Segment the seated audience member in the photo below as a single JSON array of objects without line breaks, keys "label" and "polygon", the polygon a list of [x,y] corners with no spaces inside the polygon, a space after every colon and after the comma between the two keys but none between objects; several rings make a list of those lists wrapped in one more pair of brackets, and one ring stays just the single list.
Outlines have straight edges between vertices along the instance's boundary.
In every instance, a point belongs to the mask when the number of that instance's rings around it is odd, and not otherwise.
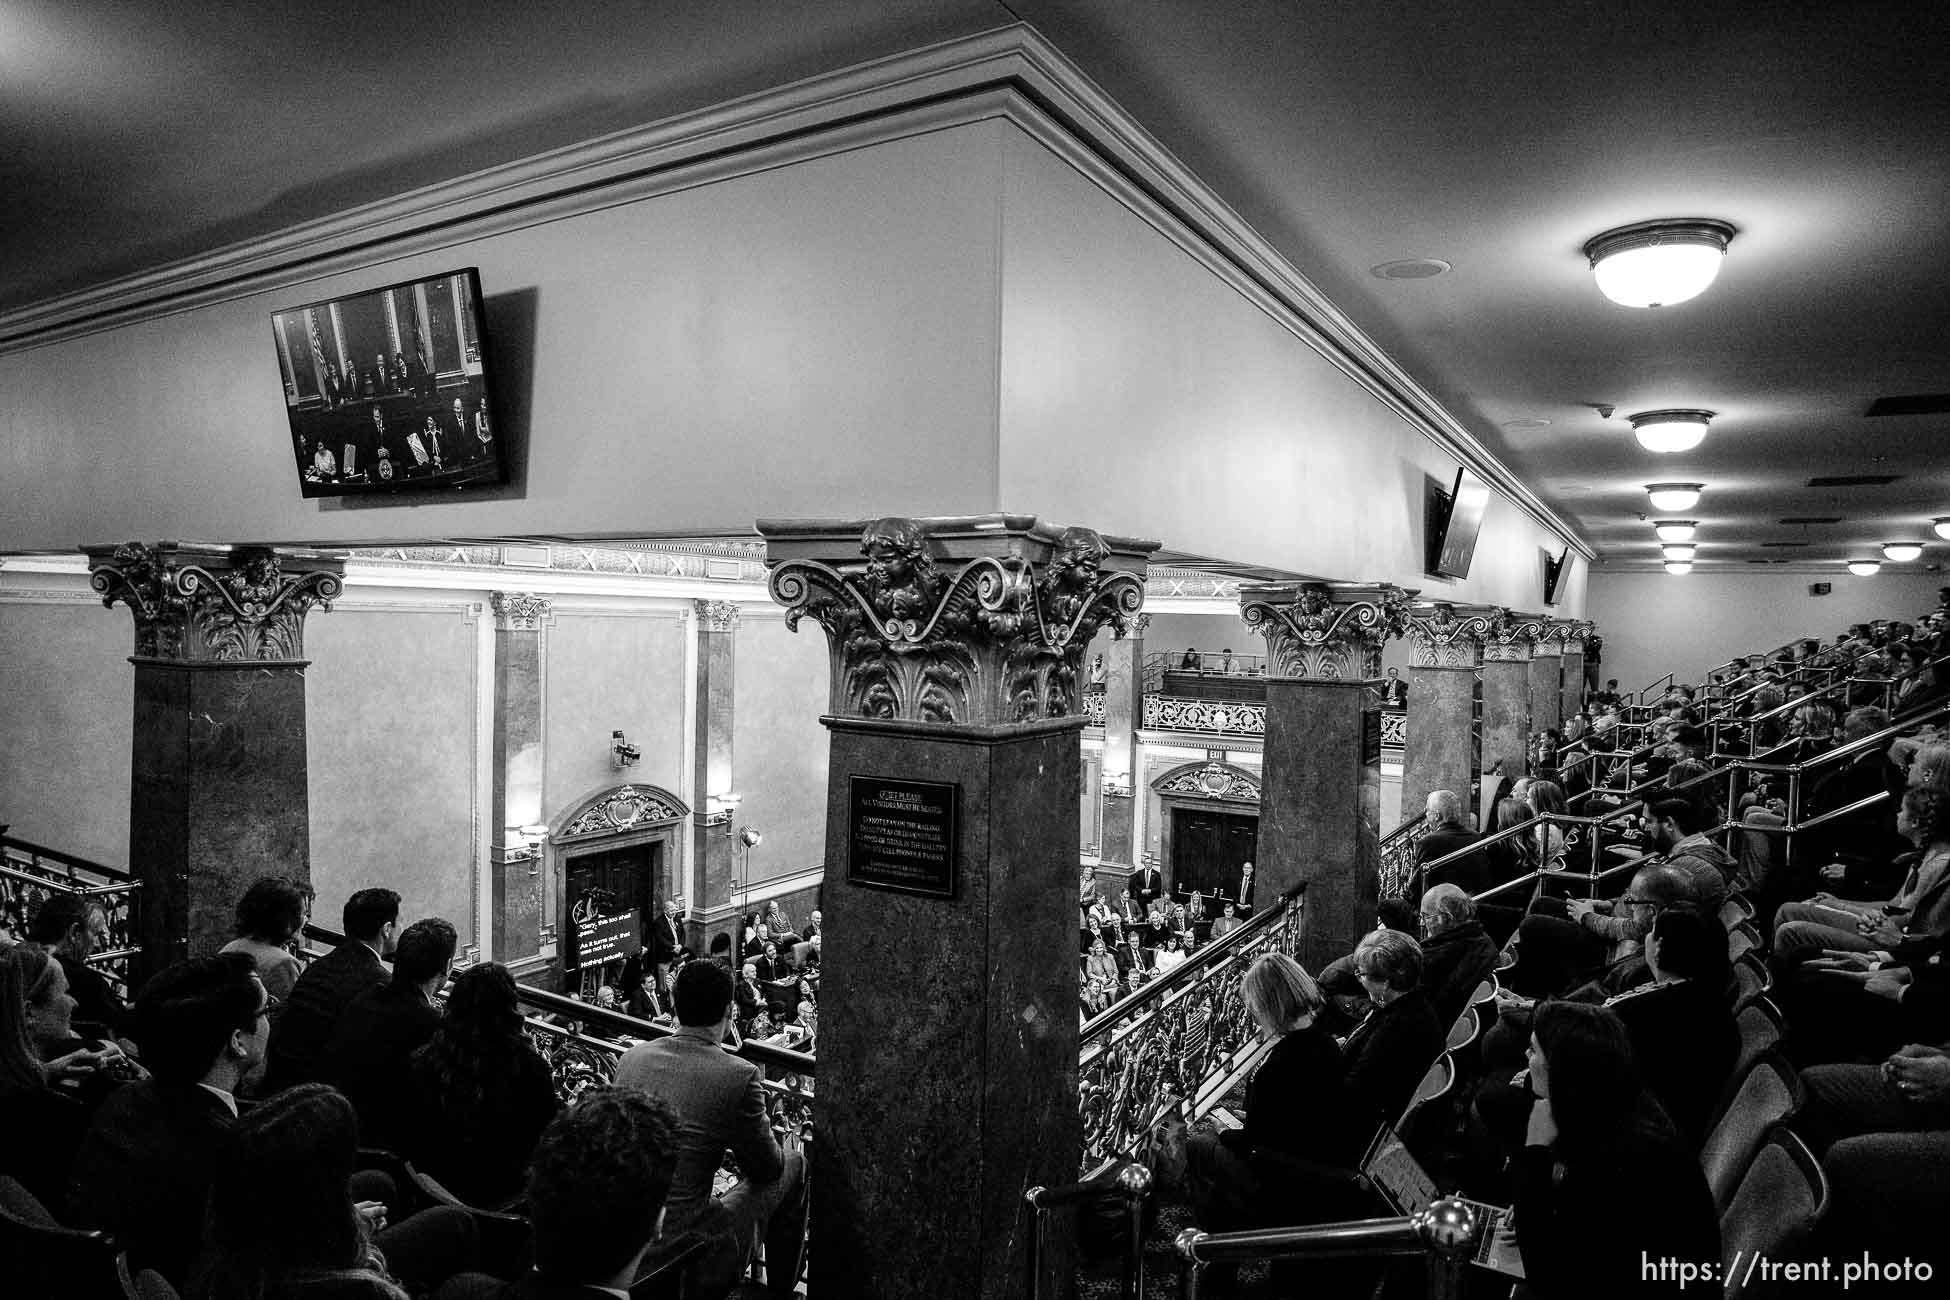
[{"label": "seated audience member", "polygon": [[733,940],[729,932],[721,932],[711,938],[708,947],[708,958],[729,967],[732,957]]},{"label": "seated audience member", "polygon": [[1325,1005],[1320,1014],[1321,1020],[1338,1039],[1344,1039],[1374,1009],[1366,989],[1356,972],[1353,954],[1348,954],[1335,960],[1324,967],[1317,983],[1325,999]]},{"label": "seated audience member", "polygon": [[1665,1110],[1682,1136],[1695,1151],[1704,1140],[1708,1124],[1725,1088],[1739,1050],[1739,1037],[1727,996],[1729,968],[1725,930],[1718,920],[1682,903],[1660,911],[1645,937],[1644,952],[1652,980],[1605,1002],[1625,1024],[1642,1081]]},{"label": "seated audience member", "polygon": [[780,959],[776,944],[768,939],[763,945],[760,955],[749,963],[756,966],[759,979],[763,982],[775,981],[784,978],[790,973],[785,963]]},{"label": "seated audience member", "polygon": [[1823,1254],[1852,1259],[1864,1251],[1877,1258],[1927,1258],[1940,1268],[1946,1253],[1940,1245],[1942,1172],[1950,1166],[1950,1050],[1912,1041],[1876,1064],[1821,1064],[1800,1072],[1808,1102],[1793,1122],[1821,1158],[1833,1197],[1821,1230]]},{"label": "seated audience member", "polygon": [[1154,900],[1149,905],[1141,935],[1143,946],[1155,954],[1168,942],[1172,932],[1169,916],[1162,901]]},{"label": "seated audience member", "polygon": [[[1474,845],[1479,838],[1465,827],[1462,801],[1454,791],[1436,789],[1427,795],[1425,815],[1430,828],[1418,842],[1416,860],[1419,867]],[[1458,885],[1467,893],[1480,893],[1489,887],[1489,862],[1479,850],[1422,875],[1424,887],[1444,882]]]},{"label": "seated audience member", "polygon": [[303,928],[306,906],[303,893],[296,884],[282,877],[268,876],[257,879],[247,889],[236,906],[236,938],[225,945],[220,952],[241,952],[251,957],[268,992],[281,1000],[289,999],[302,967],[288,947]]},{"label": "seated audience member", "polygon": [[72,1017],[77,1004],[67,984],[66,967],[41,946],[26,943],[8,951],[9,958],[16,963],[21,975],[30,1050],[50,1069],[61,1064],[52,1081],[62,1095],[81,1104],[89,1114],[120,1084],[143,1075],[140,1064],[126,1055],[118,1042],[79,1035]]},{"label": "seated audience member", "polygon": [[736,1019],[740,1033],[748,1037],[752,1035],[752,1024],[761,1011],[764,999],[758,983],[759,971],[757,963],[748,961],[742,966],[739,980],[735,990],[737,1009]]},{"label": "seated audience member", "polygon": [[466,1204],[489,1209],[506,1203],[519,1192],[526,1163],[538,1137],[559,1106],[548,1066],[525,1037],[514,981],[504,965],[487,961],[464,970],[448,992],[446,1012],[428,1041],[411,1054],[406,1071],[406,1156]]},{"label": "seated audience member", "polygon": [[1246,909],[1240,906],[1228,905],[1222,899],[1216,902],[1219,914],[1213,921],[1210,932],[1211,938],[1216,940],[1243,926]]},{"label": "seated audience member", "polygon": [[[1594,921],[1570,920],[1569,903],[1583,900],[1566,900],[1567,919],[1541,913],[1526,917],[1518,931],[1518,963],[1506,982],[1511,988],[1532,996],[1569,996],[1581,1001],[1597,1002],[1644,982],[1650,976],[1639,947],[1642,936],[1660,909],[1677,902],[1701,903],[1694,893],[1694,875],[1657,857],[1637,867],[1623,895],[1611,901],[1608,916],[1580,908],[1574,914]],[[1608,935],[1600,935],[1591,927],[1598,919],[1607,922]]]},{"label": "seated audience member", "polygon": [[1379,899],[1377,905],[1377,927],[1416,936],[1420,934],[1420,921],[1416,904],[1405,898],[1391,895]]},{"label": "seated audience member", "polygon": [[1449,1025],[1461,1014],[1475,988],[1494,971],[1499,951],[1477,918],[1475,902],[1456,884],[1437,884],[1423,895],[1420,912],[1423,966],[1421,989],[1428,997],[1438,1025]]},{"label": "seated audience member", "polygon": [[772,900],[767,907],[765,919],[773,941],[781,952],[789,952],[793,946],[802,940],[802,936],[792,924],[789,917],[777,900]]},{"label": "seated audience member", "polygon": [[1698,1158],[1640,1082],[1626,1029],[1614,1012],[1575,1003],[1549,1003],[1538,1009],[1528,1055],[1528,1107],[1514,1173],[1514,1224],[1529,1292],[1540,1300],[1658,1293],[1644,1282],[1643,1260],[1665,1258],[1718,1261],[1721,1257],[1717,1216]]},{"label": "seated audience member", "polygon": [[324,1063],[324,1055],[340,1016],[357,996],[390,982],[382,958],[393,953],[398,925],[399,895],[390,889],[376,888],[357,891],[346,902],[341,915],[346,939],[333,952],[310,963],[300,976],[272,1034],[266,1082],[268,1092],[319,1079]]},{"label": "seated audience member", "polygon": [[1142,937],[1139,931],[1134,930],[1126,933],[1124,944],[1116,952],[1120,972],[1127,976],[1134,970],[1141,975],[1148,974],[1153,964],[1153,955],[1142,943]]},{"label": "seated audience member", "polygon": [[1194,1134],[1187,1143],[1186,1176],[1195,1222],[1205,1231],[1227,1231],[1270,1223],[1312,1223],[1333,1217],[1343,1206],[1323,1185],[1312,1189],[1298,1167],[1264,1159],[1276,1155],[1333,1168],[1344,1167],[1358,1156],[1352,1129],[1333,1121],[1347,1111],[1342,1052],[1319,1019],[1325,1000],[1314,981],[1297,962],[1282,953],[1258,956],[1241,979],[1239,994],[1260,1039],[1274,1043],[1249,1082],[1243,1127],[1225,1132]]},{"label": "seated audience member", "polygon": [[666,1203],[674,1175],[680,1140],[677,1119],[665,1103],[629,1088],[608,1086],[588,1090],[551,1122],[537,1146],[527,1178],[526,1199],[534,1234],[534,1269],[529,1275],[501,1286],[485,1278],[464,1289],[449,1285],[440,1300],[593,1300],[600,1296],[626,1296],[658,1244],[672,1235],[666,1229]]},{"label": "seated audience member", "polygon": [[645,970],[644,954],[636,953],[625,960],[617,985],[621,1011],[633,1017],[645,1020],[655,1019],[662,1011]]},{"label": "seated audience member", "polygon": [[[803,941],[809,942],[820,935],[823,931],[823,917],[820,909],[814,909],[809,914],[809,919],[803,937]],[[1093,887],[1094,889],[1094,873],[1092,873]],[[1085,868],[1087,873],[1090,869]]]},{"label": "seated audience member", "polygon": [[1822,892],[1806,902],[1785,904],[1777,910],[1771,964],[1783,975],[1801,962],[1827,951],[1856,952],[1889,951],[1909,942],[1950,932],[1950,796],[1933,790],[1911,788],[1902,796],[1897,830],[1916,844],[1921,853],[1902,886],[1886,903],[1859,903]]},{"label": "seated audience member", "polygon": [[[1534,780],[1528,785],[1523,797],[1536,816],[1560,816],[1568,813],[1568,801],[1561,784],[1548,780]],[[1560,826],[1546,822],[1537,827],[1535,849],[1538,861],[1544,866],[1554,868],[1563,867],[1567,840],[1566,831]]]},{"label": "seated audience member", "polygon": [[[679,1142],[669,1204],[672,1235],[696,1229],[713,1239],[712,1251],[690,1274],[697,1296],[724,1296],[749,1264],[753,1243],[764,1238],[768,1282],[774,1294],[788,1297],[796,1289],[804,1228],[804,1155],[791,1138],[782,1150],[768,1123],[759,1067],[724,1052],[719,1046],[730,1024],[733,1002],[730,972],[712,963],[689,965],[679,977],[675,993],[679,1030],[672,1036],[632,1047],[618,1063],[614,1080],[619,1087],[634,1088],[667,1102],[677,1119]],[[714,1178],[728,1148],[736,1159],[740,1180],[721,1196],[714,1194]]]},{"label": "seated audience member", "polygon": [[1536,862],[1534,838],[1524,834],[1506,835],[1499,839],[1493,838],[1503,832],[1513,830],[1534,815],[1526,805],[1513,798],[1503,798],[1495,804],[1491,833],[1493,841],[1482,850],[1487,865],[1487,889],[1518,879],[1535,869]]},{"label": "seated audience member", "polygon": [[1413,937],[1393,930],[1378,930],[1363,937],[1354,951],[1355,970],[1374,1008],[1349,1036],[1344,1046],[1348,1098],[1353,1111],[1349,1127],[1371,1133],[1374,1124],[1393,1121],[1403,1110],[1423,1075],[1443,1049],[1444,1033],[1422,988],[1423,950]]},{"label": "seated audience member", "polygon": [[[74,1019],[91,1033],[104,1038],[128,1039],[129,1008],[104,974],[87,964],[90,956],[102,946],[109,930],[106,915],[100,905],[77,894],[55,893],[42,900],[28,931],[28,940],[49,950],[59,962],[66,977],[69,994],[75,1001]],[[124,1042],[124,1050],[133,1050]]]},{"label": "seated audience member", "polygon": [[119,1088],[100,1108],[77,1153],[70,1179],[71,1224],[107,1230],[126,1249],[133,1269],[154,1268],[181,1290],[202,1237],[204,1210],[221,1147],[237,1121],[237,1095],[263,1066],[273,1007],[247,955],[229,954],[180,962],[151,976],[137,1000],[132,1019],[151,1077]]},{"label": "seated audience member", "polygon": [[[0,1173],[15,1179],[53,1211],[64,1205],[69,1168],[90,1118],[90,1109],[66,1093],[63,1085],[93,1080],[101,1066],[87,1051],[44,1062],[34,1046],[27,992],[35,983],[52,984],[63,979],[60,965],[39,948],[17,946],[0,952],[0,1114],[7,1116],[7,1137],[0,1145]],[[63,991],[55,995],[62,1020],[73,1003]]]},{"label": "seated audience member", "polygon": [[1183,964],[1186,959],[1183,937],[1174,933],[1165,946],[1156,951],[1154,969],[1159,976],[1163,976]]},{"label": "seated audience member", "polygon": [[360,1137],[354,1110],[346,1098],[324,1084],[303,1084],[260,1104],[242,1116],[216,1156],[210,1194],[208,1252],[192,1300],[262,1300],[315,1297],[337,1300],[401,1300],[430,1290],[473,1264],[478,1245],[472,1216],[454,1207],[436,1206],[388,1227],[382,1204],[354,1201],[349,1186],[356,1167]]},{"label": "seated audience member", "polygon": [[1119,984],[1118,963],[1100,938],[1094,940],[1090,953],[1085,957],[1083,986],[1085,1007],[1093,1014],[1102,1011],[1116,998]]},{"label": "seated audience member", "polygon": [[398,940],[390,983],[358,995],[340,1017],[324,1058],[324,1078],[346,1096],[357,1112],[364,1146],[401,1150],[405,1136],[408,1062],[413,1053],[431,1039],[442,1018],[435,999],[446,981],[458,943],[454,927],[442,918],[428,918],[408,926]]}]

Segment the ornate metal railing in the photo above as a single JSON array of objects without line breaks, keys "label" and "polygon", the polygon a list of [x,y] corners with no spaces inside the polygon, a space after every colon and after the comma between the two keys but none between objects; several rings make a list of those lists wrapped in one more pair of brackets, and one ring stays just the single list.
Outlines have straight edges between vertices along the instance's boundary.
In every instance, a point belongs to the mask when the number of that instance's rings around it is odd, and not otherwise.
[{"label": "ornate metal railing", "polygon": [[1195,733],[1263,737],[1265,732],[1266,705],[1262,702],[1200,699],[1147,693],[1144,697],[1142,726],[1149,730],[1166,730]]},{"label": "ornate metal railing", "polygon": [[1398,759],[1405,749],[1408,732],[1408,716],[1405,710],[1397,708],[1382,708],[1380,715],[1381,722],[1380,741],[1383,754],[1393,751]]},{"label": "ornate metal railing", "polygon": [[1416,859],[1420,844],[1431,828],[1425,811],[1399,824],[1380,840],[1379,892],[1381,897],[1393,897],[1406,895],[1416,870]]},{"label": "ornate metal railing", "polygon": [[1107,708],[1107,693],[1100,689],[1093,689],[1082,695],[1082,713],[1090,724],[1100,726],[1105,725]]},{"label": "ornate metal railing", "polygon": [[99,968],[125,999],[128,995],[129,964],[139,944],[138,913],[141,885],[121,870],[10,836],[0,836],[0,928],[15,938],[25,938],[29,922],[42,901],[54,892],[82,895],[101,906],[108,924],[101,946],[88,958],[89,965]]},{"label": "ornate metal railing", "polygon": [[1211,943],[1173,971],[1118,1000],[1085,1024],[1080,1035],[1079,1104],[1084,1130],[1083,1171],[1095,1170],[1109,1160],[1135,1158],[1149,1133],[1162,1117],[1176,1111],[1189,1121],[1211,1109],[1256,1064],[1263,1051],[1239,994],[1239,977],[1254,958],[1268,952],[1295,953],[1300,939],[1303,885],[1235,931]]}]

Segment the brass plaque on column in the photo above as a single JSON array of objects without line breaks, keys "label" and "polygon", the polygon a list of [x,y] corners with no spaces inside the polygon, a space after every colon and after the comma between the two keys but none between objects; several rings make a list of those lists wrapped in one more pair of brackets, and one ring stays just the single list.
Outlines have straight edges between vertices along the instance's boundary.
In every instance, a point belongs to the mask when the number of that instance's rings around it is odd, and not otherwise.
[{"label": "brass plaque on column", "polygon": [[850,884],[942,898],[955,898],[958,884],[957,842],[960,786],[952,784],[857,776],[851,778],[848,811],[849,852],[846,878]]}]

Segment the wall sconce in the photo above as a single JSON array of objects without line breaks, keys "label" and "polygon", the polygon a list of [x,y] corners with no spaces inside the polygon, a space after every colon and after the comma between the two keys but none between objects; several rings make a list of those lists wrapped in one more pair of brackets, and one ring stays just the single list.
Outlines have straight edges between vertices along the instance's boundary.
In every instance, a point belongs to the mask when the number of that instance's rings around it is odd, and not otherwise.
[{"label": "wall sconce", "polygon": [[1115,773],[1105,772],[1100,779],[1100,791],[1103,796],[1117,798],[1131,798],[1134,791],[1129,773]]},{"label": "wall sconce", "polygon": [[742,795],[736,792],[728,792],[721,794],[706,796],[705,809],[701,825],[710,826],[724,825],[730,834],[729,827],[736,810],[742,801]]},{"label": "wall sconce", "polygon": [[533,823],[522,825],[510,825],[505,828],[506,856],[509,861],[526,861],[530,863],[530,875],[539,874],[539,865],[543,847],[549,835],[549,827],[544,823]]},{"label": "wall sconce", "polygon": [[619,729],[612,732],[611,756],[612,766],[619,770],[636,765],[640,758],[639,747],[628,742],[623,731]]}]

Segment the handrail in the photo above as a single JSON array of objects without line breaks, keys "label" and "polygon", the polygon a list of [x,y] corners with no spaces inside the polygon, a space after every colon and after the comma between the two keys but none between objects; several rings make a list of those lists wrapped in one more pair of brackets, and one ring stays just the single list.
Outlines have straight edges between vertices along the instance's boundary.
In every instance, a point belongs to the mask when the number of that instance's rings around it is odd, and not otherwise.
[{"label": "handrail", "polygon": [[1197,1300],[1205,1265],[1263,1260],[1313,1260],[1351,1257],[1387,1257],[1426,1254],[1430,1262],[1429,1287],[1430,1297],[1453,1297],[1461,1294],[1463,1268],[1486,1226],[1468,1203],[1456,1198],[1441,1198],[1418,1214],[1325,1224],[1216,1233],[1187,1229],[1179,1234],[1173,1245],[1183,1264],[1183,1298]]},{"label": "handrail", "polygon": [[1028,1255],[1028,1300],[1036,1300],[1041,1291],[1045,1237],[1049,1210],[1069,1205],[1100,1202],[1115,1197],[1126,1201],[1127,1220],[1123,1300],[1140,1300],[1144,1291],[1143,1230],[1144,1206],[1153,1186],[1153,1176],[1148,1168],[1135,1162],[1112,1162],[1085,1180],[1053,1187],[1033,1186],[1023,1194],[1033,1219]]},{"label": "handrail", "polygon": [[138,883],[126,869],[115,867],[60,850],[42,845],[11,835],[0,835],[0,846],[11,847],[20,850],[37,859],[48,859],[71,868],[81,868],[125,885],[133,885]]}]

